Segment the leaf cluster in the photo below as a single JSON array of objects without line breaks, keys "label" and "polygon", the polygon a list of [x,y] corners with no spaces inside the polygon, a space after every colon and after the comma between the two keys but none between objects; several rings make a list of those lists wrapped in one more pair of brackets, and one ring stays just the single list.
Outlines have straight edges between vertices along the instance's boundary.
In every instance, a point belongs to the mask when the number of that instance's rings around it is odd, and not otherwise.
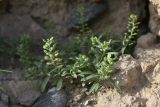
[{"label": "leaf cluster", "polygon": [[[34,66],[29,68],[27,74],[28,72],[28,77],[31,77],[37,79],[42,79],[42,83],[41,88],[43,92],[46,88],[48,84],[55,85],[57,86],[57,89],[61,89],[63,87],[65,80],[69,81],[73,84],[77,79],[79,84],[83,86],[89,87],[89,91],[90,93],[94,93],[98,91],[101,87],[101,83],[104,82],[111,82],[113,86],[116,86],[114,81],[112,80],[112,76],[115,72],[115,70],[113,66],[116,61],[118,60],[120,55],[125,54],[131,54],[136,43],[136,39],[138,38],[138,26],[139,24],[138,19],[135,15],[131,15],[129,18],[129,22],[128,24],[127,31],[124,35],[122,42],[118,45],[122,48],[118,50],[113,49],[115,43],[112,39],[104,40],[101,35],[95,35],[87,26],[84,22],[84,18],[81,19],[81,29],[77,37],[75,37],[73,42],[72,45],[68,45],[67,44],[68,48],[61,50],[57,48],[57,44],[54,38],[52,37],[42,41],[44,41],[43,49],[44,53],[44,57],[41,61],[34,64]],[[28,63],[26,60],[28,59],[27,56],[20,54],[24,52],[23,51],[19,51],[19,55],[21,55],[22,62]],[[19,47],[19,50],[24,49],[29,47],[23,45]],[[21,42],[24,43],[26,42]]]}]

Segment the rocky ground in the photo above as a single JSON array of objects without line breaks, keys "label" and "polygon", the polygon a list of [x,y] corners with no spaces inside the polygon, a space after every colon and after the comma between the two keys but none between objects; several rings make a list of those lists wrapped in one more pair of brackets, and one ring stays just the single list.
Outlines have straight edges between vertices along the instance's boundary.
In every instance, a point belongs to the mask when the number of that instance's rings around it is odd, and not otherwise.
[{"label": "rocky ground", "polygon": [[[43,93],[39,90],[38,80],[25,80],[21,74],[23,73],[21,69],[14,69],[12,73],[4,76],[0,76],[0,107],[160,107],[160,85],[160,37],[160,1],[158,0],[96,0],[57,0],[46,0],[46,2],[39,0],[20,0],[22,1],[14,0],[0,0],[0,36],[4,37],[11,40],[15,39],[19,37],[24,33],[26,33],[30,35],[37,48],[40,47],[42,42],[41,39],[49,36],[46,36],[50,33],[57,36],[61,41],[65,41],[63,37],[67,38],[74,34],[74,32],[78,29],[79,23],[79,19],[75,13],[76,7],[80,6],[80,4],[84,4],[85,10],[84,14],[87,22],[92,29],[96,32],[101,33],[107,30],[114,29],[116,38],[120,38],[120,34],[125,31],[127,22],[128,15],[131,13],[134,13],[138,15],[141,23],[141,28],[142,36],[138,39],[136,48],[135,49],[134,56],[124,56],[114,65],[120,71],[113,77],[122,90],[118,93],[115,89],[110,88],[105,90],[103,89],[96,95],[88,95],[85,88],[75,88],[68,90],[63,90],[59,91],[54,88],[50,88],[49,92]],[[38,54],[42,50],[36,50]],[[1,59],[0,66],[4,65],[3,64]],[[54,30],[49,30],[54,28]]]}]

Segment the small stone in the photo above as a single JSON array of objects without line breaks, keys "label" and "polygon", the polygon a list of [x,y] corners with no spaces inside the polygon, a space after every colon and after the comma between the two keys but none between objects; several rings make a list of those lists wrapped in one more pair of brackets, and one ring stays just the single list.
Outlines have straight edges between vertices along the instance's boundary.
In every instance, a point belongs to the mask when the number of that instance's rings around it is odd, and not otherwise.
[{"label": "small stone", "polygon": [[41,96],[39,100],[35,103],[33,107],[66,107],[67,103],[67,101],[66,94],[62,91],[60,89],[60,91],[55,88],[52,88],[52,89],[48,91],[49,92]]}]

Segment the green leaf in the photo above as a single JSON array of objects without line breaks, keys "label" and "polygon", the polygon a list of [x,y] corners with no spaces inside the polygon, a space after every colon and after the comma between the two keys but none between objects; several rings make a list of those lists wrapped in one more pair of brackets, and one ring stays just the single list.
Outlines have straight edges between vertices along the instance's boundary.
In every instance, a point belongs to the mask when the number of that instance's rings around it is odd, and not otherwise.
[{"label": "green leaf", "polygon": [[94,79],[98,77],[98,75],[94,74],[91,75],[87,77],[86,76],[86,80]]},{"label": "green leaf", "polygon": [[91,87],[89,93],[92,93],[97,92],[100,86],[100,84],[98,83],[94,83]]},{"label": "green leaf", "polygon": [[63,80],[61,79],[59,79],[57,83],[57,90],[60,90],[61,89],[63,84]]},{"label": "green leaf", "polygon": [[44,80],[41,85],[41,91],[44,92],[48,83],[50,79],[50,76],[47,76]]},{"label": "green leaf", "polygon": [[92,74],[92,72],[81,72],[80,75],[86,75],[84,74],[88,75],[86,74]]}]

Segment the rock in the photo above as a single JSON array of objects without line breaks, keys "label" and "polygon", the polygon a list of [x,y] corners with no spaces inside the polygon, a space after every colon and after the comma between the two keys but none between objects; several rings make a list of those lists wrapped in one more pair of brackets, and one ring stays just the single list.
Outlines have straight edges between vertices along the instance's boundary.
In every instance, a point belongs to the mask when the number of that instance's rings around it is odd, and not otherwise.
[{"label": "rock", "polygon": [[8,95],[7,95],[3,93],[1,93],[0,96],[0,100],[4,102],[5,103],[9,103],[9,99]]},{"label": "rock", "polygon": [[5,82],[1,85],[3,86],[5,90],[7,95],[9,96],[12,103],[15,104],[20,104],[25,106],[29,106],[33,104],[33,103],[41,94],[39,88],[38,90],[38,85],[37,81],[7,81],[9,82]]},{"label": "rock", "polygon": [[158,63],[154,68],[153,66],[154,70],[153,71],[147,74],[146,75],[146,76],[150,83],[153,83],[160,84],[160,63]]},{"label": "rock", "polygon": [[80,11],[84,12],[82,13],[83,15],[82,17],[78,14],[78,8],[74,9],[73,12],[72,10],[69,16],[71,17],[68,18],[67,25],[68,30],[77,29],[78,29],[80,24],[81,24],[81,19],[79,18],[82,18],[83,16],[84,20],[82,20],[86,23],[90,23],[90,24],[92,23],[93,25],[93,23],[99,16],[105,12],[107,6],[105,5],[107,4],[100,4],[102,3],[98,4],[93,3],[91,4],[87,4],[84,6],[84,10],[79,10]]},{"label": "rock", "polygon": [[[10,0],[10,6],[11,4],[10,11],[11,13],[21,15],[25,15],[27,14],[31,16],[43,25],[42,23],[47,21],[52,20],[54,21],[53,26],[55,26],[54,30],[53,28],[54,34],[60,35],[61,33],[63,34],[62,30],[64,29],[64,24],[63,24],[66,19],[66,18],[68,14],[68,10],[71,10],[69,9],[74,7],[72,6],[77,6],[77,4],[72,4],[72,1],[74,2],[78,2],[77,1],[69,0],[51,0],[44,1],[40,0],[22,0],[21,1],[17,0]],[[72,5],[67,5],[70,4]]]},{"label": "rock", "polygon": [[0,107],[10,107],[8,105],[1,101],[0,102]]},{"label": "rock", "polygon": [[[134,88],[139,86],[142,85],[143,82],[145,81],[143,76],[142,73],[142,69],[140,63],[131,57],[128,58],[128,57],[128,56],[124,56],[124,58],[122,58],[122,60],[119,60],[116,66],[117,66],[118,69],[120,69],[120,72],[117,73],[115,77],[114,77],[117,82],[118,80],[118,85],[121,87],[131,89],[129,88]],[[127,57],[126,59],[125,57]]]},{"label": "rock", "polygon": [[[147,8],[146,10],[148,4],[146,0],[133,0],[135,1],[129,0],[110,0],[106,0],[107,4],[107,10],[105,14],[101,17],[99,17],[99,19],[93,26],[94,30],[98,32],[104,32],[109,31],[114,32],[114,35],[112,36],[116,35],[116,40],[119,36],[117,35],[123,34],[125,30],[126,32],[126,28],[128,21],[128,16],[132,13],[137,14],[139,18],[141,22],[142,22],[140,27],[142,34],[148,29],[147,25],[148,21],[148,15]],[[120,16],[122,17],[119,17]]]},{"label": "rock", "polygon": [[137,97],[139,96],[134,95],[124,94],[122,97],[120,94],[113,90],[108,90],[106,91],[108,92],[104,93],[99,92],[97,97],[97,101],[98,101],[96,105],[93,107],[106,107],[107,104],[107,107],[145,107],[146,102],[145,99],[141,98]]},{"label": "rock", "polygon": [[156,35],[160,36],[160,1],[158,0],[149,0],[150,2],[150,7],[149,5],[150,9],[150,15],[149,28],[151,29],[151,33],[152,32]]},{"label": "rock", "polygon": [[143,89],[139,92],[139,96],[140,96],[146,99],[145,107],[150,107],[150,106],[154,107],[158,107],[159,105],[159,101],[160,103],[159,97],[160,87],[157,85],[153,85],[149,87],[147,87]]},{"label": "rock", "polygon": [[37,102],[35,103],[33,107],[66,107],[67,103],[67,99],[66,95],[63,91],[59,91],[55,89],[57,88],[52,88],[54,89],[49,90],[49,92],[41,96]]},{"label": "rock", "polygon": [[27,15],[21,16],[10,14],[4,14],[6,15],[1,15],[0,20],[0,33],[1,37],[3,37],[8,40],[15,42],[17,41],[19,37],[24,36],[22,35],[26,34],[30,36],[33,43],[36,48],[42,47],[41,46],[43,37],[44,38],[46,38],[47,34],[47,32],[38,24],[29,16]]},{"label": "rock", "polygon": [[106,107],[107,104],[107,107],[159,107],[160,103],[160,98],[159,94],[160,90],[160,86],[155,84],[153,85],[144,87],[140,90],[135,93],[132,92],[131,94],[123,93],[125,94],[121,95],[114,90],[110,90],[108,89],[106,93],[99,92],[97,96],[97,104],[93,107]]},{"label": "rock", "polygon": [[149,58],[153,58],[157,60],[159,60],[160,56],[159,52],[160,54],[160,49],[155,47],[151,47],[153,48],[142,49],[144,48],[136,48],[135,53],[134,51],[135,56],[141,59]]},{"label": "rock", "polygon": [[141,66],[143,75],[145,76],[150,83],[159,83],[159,69],[160,63],[159,65],[160,59],[160,49],[155,47],[151,47],[153,48],[148,48],[144,49],[140,48],[137,48],[135,51],[136,56],[139,58],[138,60]]},{"label": "rock", "polygon": [[[10,12],[14,14],[22,15],[27,14],[31,15],[32,17],[41,22],[48,22],[49,20],[53,20],[54,22],[55,30],[54,28],[55,33],[61,36],[65,36],[69,33],[65,30],[65,23],[69,22],[67,26],[70,28],[74,28],[73,27],[77,28],[77,24],[79,24],[80,23],[76,21],[80,18],[74,19],[77,17],[75,11],[72,10],[74,10],[78,7],[82,6],[82,3],[85,6],[86,10],[85,17],[86,15],[86,20],[89,21],[93,22],[91,26],[95,32],[100,32],[112,31],[116,32],[116,37],[118,36],[126,30],[126,28],[128,20],[128,15],[131,13],[136,13],[139,17],[140,21],[142,22],[142,26],[143,26],[145,30],[147,26],[148,28],[148,16],[147,14],[148,10],[146,9],[148,4],[146,0],[133,0],[135,1],[127,0],[57,0],[49,0],[45,1],[39,0],[32,1],[34,0],[20,0],[22,1],[16,0],[10,0],[9,4],[12,6],[9,9]],[[72,35],[72,32],[68,32],[71,33]]]},{"label": "rock", "polygon": [[153,72],[153,71],[155,67],[159,61],[160,60],[156,60],[155,58],[148,58],[144,59],[140,59],[140,63],[142,68],[142,72],[145,74],[148,73]]},{"label": "rock", "polygon": [[151,33],[149,33],[141,36],[140,35],[140,39],[139,37],[137,41],[137,46],[135,47],[139,48],[143,48],[144,49],[152,47],[154,45],[155,45],[157,37],[156,39],[156,36]]}]

